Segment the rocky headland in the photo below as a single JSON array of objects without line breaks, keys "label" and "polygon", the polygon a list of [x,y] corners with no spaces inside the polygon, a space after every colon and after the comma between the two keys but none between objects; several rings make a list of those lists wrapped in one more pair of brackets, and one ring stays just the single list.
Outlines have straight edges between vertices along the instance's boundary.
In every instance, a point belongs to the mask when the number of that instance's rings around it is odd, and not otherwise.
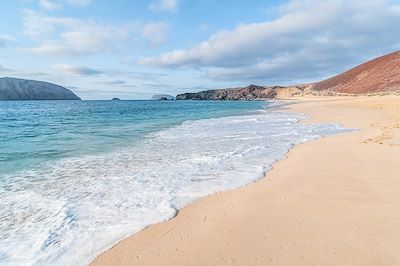
[{"label": "rocky headland", "polygon": [[207,90],[194,93],[187,93],[176,95],[176,100],[252,100],[275,99],[285,99],[300,96],[312,95],[319,96],[356,95],[369,95],[398,94],[400,91],[400,50],[377,58],[360,65],[336,76],[319,82],[292,86],[266,86],[250,85],[246,87]]}]

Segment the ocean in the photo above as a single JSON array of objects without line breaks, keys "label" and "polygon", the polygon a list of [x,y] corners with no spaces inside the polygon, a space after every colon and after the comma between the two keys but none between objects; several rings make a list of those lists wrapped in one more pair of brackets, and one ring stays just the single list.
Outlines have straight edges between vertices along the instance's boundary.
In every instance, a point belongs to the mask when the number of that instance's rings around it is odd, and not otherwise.
[{"label": "ocean", "polygon": [[284,158],[289,149],[294,145],[347,130],[336,124],[320,124],[306,125],[297,123],[306,116],[270,110],[278,103],[265,101],[22,101],[0,103],[0,265],[87,265],[101,252],[122,239],[152,224],[172,218],[179,209],[199,198],[214,193],[243,186],[263,177],[273,162]]}]

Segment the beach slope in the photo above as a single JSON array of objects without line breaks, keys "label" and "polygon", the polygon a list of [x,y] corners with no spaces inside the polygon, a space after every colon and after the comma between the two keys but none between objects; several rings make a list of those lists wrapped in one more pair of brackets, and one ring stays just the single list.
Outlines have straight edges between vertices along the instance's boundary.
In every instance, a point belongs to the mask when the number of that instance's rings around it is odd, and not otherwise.
[{"label": "beach slope", "polygon": [[360,130],[328,137],[297,146],[289,152],[288,158],[274,164],[274,169],[267,173],[267,177],[243,188],[206,197],[181,210],[175,219],[151,226],[118,244],[98,257],[92,265],[216,265],[223,264],[246,265],[400,265],[400,233],[400,96],[367,96],[334,98],[304,98],[286,107],[285,110],[308,114],[311,118],[303,123],[328,122],[341,123],[346,127],[356,128]]}]

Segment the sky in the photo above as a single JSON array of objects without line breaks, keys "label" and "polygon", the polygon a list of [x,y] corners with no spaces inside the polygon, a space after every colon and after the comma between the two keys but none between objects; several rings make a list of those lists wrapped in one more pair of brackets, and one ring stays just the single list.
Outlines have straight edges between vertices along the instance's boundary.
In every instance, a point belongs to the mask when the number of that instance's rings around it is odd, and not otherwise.
[{"label": "sky", "polygon": [[290,1],[240,0],[24,0],[2,1],[0,12],[0,77],[4,76],[47,81],[67,87],[84,99],[110,99],[116,97],[123,99],[148,99],[155,94],[175,94],[218,88],[245,86],[250,84],[265,85],[287,85],[317,81],[332,76],[373,58],[400,49],[400,0],[296,0]]}]

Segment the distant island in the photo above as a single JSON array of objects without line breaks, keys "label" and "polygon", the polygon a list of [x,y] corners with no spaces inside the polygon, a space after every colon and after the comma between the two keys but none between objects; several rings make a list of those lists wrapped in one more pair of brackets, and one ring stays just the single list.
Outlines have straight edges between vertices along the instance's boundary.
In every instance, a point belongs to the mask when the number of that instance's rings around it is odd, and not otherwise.
[{"label": "distant island", "polygon": [[116,98],[113,98],[110,100],[115,101],[120,101],[122,99],[118,98],[114,97]]},{"label": "distant island", "polygon": [[0,101],[15,100],[82,100],[70,90],[64,87],[54,84],[46,82],[40,81],[20,79],[7,77],[2,77],[4,78],[0,78]]},{"label": "distant island", "polygon": [[154,100],[175,100],[175,97],[171,95],[165,94],[155,94],[157,95],[153,95],[151,99]]}]

